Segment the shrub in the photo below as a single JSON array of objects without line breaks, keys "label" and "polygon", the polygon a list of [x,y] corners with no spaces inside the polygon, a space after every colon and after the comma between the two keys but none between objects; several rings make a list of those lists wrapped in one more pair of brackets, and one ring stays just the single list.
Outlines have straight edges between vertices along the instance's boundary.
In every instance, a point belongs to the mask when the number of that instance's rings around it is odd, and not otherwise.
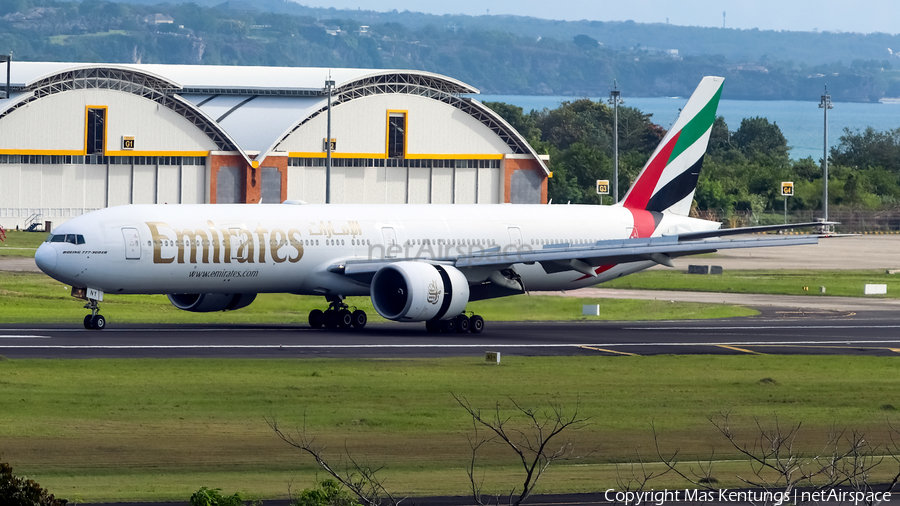
[{"label": "shrub", "polygon": [[45,489],[41,488],[39,484],[34,481],[23,478],[17,477],[13,474],[11,466],[7,463],[0,463],[0,504],[7,506],[65,506],[68,501],[64,499],[57,499]]},{"label": "shrub", "polygon": [[355,499],[334,480],[330,479],[325,479],[318,484],[318,488],[303,490],[298,498],[292,504],[292,506],[362,506]]},{"label": "shrub", "polygon": [[190,497],[190,506],[243,506],[243,501],[238,493],[228,496],[221,496],[221,489],[209,489],[206,487],[202,487]]}]

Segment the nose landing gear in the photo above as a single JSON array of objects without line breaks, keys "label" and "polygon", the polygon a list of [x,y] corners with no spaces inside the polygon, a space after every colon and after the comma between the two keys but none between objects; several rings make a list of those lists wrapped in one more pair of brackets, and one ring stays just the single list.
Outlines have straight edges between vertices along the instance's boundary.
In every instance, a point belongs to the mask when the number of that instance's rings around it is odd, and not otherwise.
[{"label": "nose landing gear", "polygon": [[343,302],[344,296],[327,297],[330,304],[328,309],[324,311],[316,309],[309,313],[308,321],[311,327],[317,329],[323,327],[330,329],[340,328],[343,329],[353,328],[360,329],[364,328],[367,323],[367,314],[363,311],[358,309],[352,308]]},{"label": "nose landing gear", "polygon": [[99,314],[99,305],[97,299],[89,299],[88,303],[84,305],[84,309],[91,309],[91,314],[85,316],[83,324],[85,329],[94,330],[103,330],[106,326],[106,321],[104,317]]}]

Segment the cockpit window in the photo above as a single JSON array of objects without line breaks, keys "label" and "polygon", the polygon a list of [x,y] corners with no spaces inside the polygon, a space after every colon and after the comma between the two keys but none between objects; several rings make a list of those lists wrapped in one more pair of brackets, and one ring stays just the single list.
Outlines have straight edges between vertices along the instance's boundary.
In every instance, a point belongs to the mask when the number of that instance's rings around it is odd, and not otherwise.
[{"label": "cockpit window", "polygon": [[80,234],[51,234],[44,242],[65,242],[78,245],[85,244],[84,236]]}]

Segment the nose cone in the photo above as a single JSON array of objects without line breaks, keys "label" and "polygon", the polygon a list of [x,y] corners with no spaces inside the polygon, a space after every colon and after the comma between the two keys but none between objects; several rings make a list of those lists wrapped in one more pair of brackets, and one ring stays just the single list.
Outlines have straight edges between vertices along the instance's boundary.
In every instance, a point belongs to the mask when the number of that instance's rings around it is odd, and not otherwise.
[{"label": "nose cone", "polygon": [[39,247],[35,255],[35,263],[43,272],[49,275],[55,270],[57,263],[57,251],[51,244],[45,243]]}]

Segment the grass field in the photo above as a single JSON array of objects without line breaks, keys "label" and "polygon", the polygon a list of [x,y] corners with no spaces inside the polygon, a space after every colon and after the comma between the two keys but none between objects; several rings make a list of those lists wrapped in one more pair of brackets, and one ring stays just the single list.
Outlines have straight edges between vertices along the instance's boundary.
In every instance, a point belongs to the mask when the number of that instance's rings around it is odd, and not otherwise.
[{"label": "grass field", "polygon": [[33,232],[25,232],[13,230],[6,232],[6,240],[0,243],[0,257],[33,258],[38,247],[46,238],[48,234]]},{"label": "grass field", "polygon": [[[654,423],[667,450],[680,449],[682,462],[715,454],[723,462],[735,457],[706,418],[729,411],[740,434],[752,437],[754,416],[766,426],[804,422],[798,445],[807,450],[818,449],[832,425],[863,430],[871,444],[888,442],[888,420],[898,426],[895,406],[900,406],[895,359],[866,357],[692,356],[619,357],[504,357],[502,365],[493,367],[473,358],[397,360],[229,360],[223,359],[137,360],[0,360],[0,451],[3,459],[59,496],[86,501],[183,500],[203,485],[263,498],[285,497],[290,483],[295,491],[312,485],[316,472],[312,461],[279,441],[266,424],[266,418],[277,418],[285,428],[305,427],[324,444],[331,459],[340,459],[345,447],[356,457],[387,465],[384,475],[392,489],[403,495],[466,494],[467,437],[472,422],[451,397],[451,391],[488,410],[499,402],[504,413],[512,414],[507,396],[530,408],[554,402],[590,417],[591,425],[570,435],[578,453],[597,450],[585,458],[556,465],[538,492],[597,491],[616,486],[613,462],[633,460],[636,453],[655,461],[650,424]],[[518,474],[510,454],[499,447],[489,447],[483,460],[491,490],[499,490],[515,482]],[[722,486],[735,486],[734,473],[747,473],[747,465],[722,462],[713,471]],[[656,486],[688,486],[669,475]]]},{"label": "grass field", "polygon": [[[469,303],[467,309],[483,316],[488,321],[557,320],[610,320],[699,319],[757,315],[756,310],[730,305],[627,300],[587,299],[575,299],[550,296],[533,296],[521,295],[500,299]],[[287,294],[260,294],[250,306],[236,311],[209,313],[191,313],[175,309],[164,295],[108,295],[101,304],[102,312],[110,324],[137,323],[306,323],[309,311],[327,306],[322,297],[298,296]],[[8,323],[31,322],[45,323],[56,322],[72,322],[79,325],[85,313],[82,302],[70,296],[70,288],[42,274],[0,271],[0,322]],[[371,322],[384,322],[374,310],[368,297],[347,298],[348,303],[368,312]],[[601,315],[592,317],[582,316],[582,304],[601,304]]]},{"label": "grass field", "polygon": [[[849,270],[833,271],[811,270],[729,270],[720,275],[694,275],[675,270],[649,270],[610,281],[598,286],[604,288],[614,288],[742,293],[824,296],[863,296],[864,285],[868,283],[887,284],[887,295],[878,297],[900,297],[900,276],[887,274],[885,270]],[[820,286],[826,286],[826,293],[820,293]],[[808,286],[808,291],[802,289]]]}]

